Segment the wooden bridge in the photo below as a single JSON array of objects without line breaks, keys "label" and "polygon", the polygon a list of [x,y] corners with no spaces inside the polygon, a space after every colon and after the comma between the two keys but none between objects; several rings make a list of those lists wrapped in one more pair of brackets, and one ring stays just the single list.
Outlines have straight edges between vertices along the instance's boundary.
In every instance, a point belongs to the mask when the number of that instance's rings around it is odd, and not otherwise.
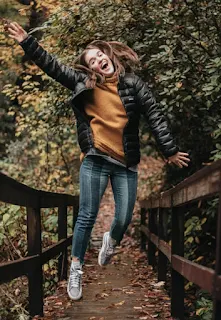
[{"label": "wooden bridge", "polygon": [[[140,203],[141,213],[141,251],[147,252],[148,264],[157,269],[157,281],[165,281],[167,277],[167,265],[170,264],[171,270],[171,317],[182,320],[184,319],[184,279],[191,281],[212,295],[213,301],[213,320],[221,320],[221,159],[197,172],[173,188],[165,192],[161,193],[159,197],[145,200]],[[58,273],[60,281],[67,279],[67,248],[71,243],[71,237],[67,237],[67,207],[73,207],[73,227],[76,220],[78,209],[78,198],[69,195],[46,192],[30,188],[0,173],[0,201],[11,204],[26,207],[27,217],[27,233],[28,257],[10,262],[0,264],[0,282],[3,283],[24,275],[28,276],[29,296],[29,312],[32,317],[36,315],[43,316],[44,308],[42,265],[58,255]],[[95,297],[101,295],[102,281],[89,283],[84,290],[84,299],[76,303],[68,310],[63,318],[59,317],[56,319],[99,319],[106,320],[115,318],[123,320],[131,318],[136,319],[149,319],[158,317],[155,309],[153,313],[146,313],[138,307],[130,308],[138,300],[148,301],[149,306],[154,306],[154,293],[151,300],[151,290],[155,291],[153,282],[148,288],[148,297],[144,287],[148,285],[148,280],[145,285],[134,286],[132,295],[129,284],[134,276],[139,276],[139,264],[135,261],[136,267],[133,266],[134,256],[126,257],[122,254],[121,268],[117,268],[117,263],[110,266],[109,271],[102,269],[96,270],[93,256],[88,267],[91,273],[96,271],[101,279],[105,278],[105,292],[102,290],[102,300]],[[219,195],[219,208],[217,216],[216,259],[216,266],[214,270],[192,262],[184,258],[184,214],[193,203],[202,199],[208,199],[216,195]],[[42,250],[41,237],[41,209],[58,207],[58,243]],[[172,238],[168,240],[168,233],[167,228],[169,215],[171,215],[172,223]],[[148,268],[147,278],[152,269]],[[171,239],[171,247],[167,241]],[[161,319],[169,319],[170,315]],[[142,264],[146,264],[144,259]]]}]

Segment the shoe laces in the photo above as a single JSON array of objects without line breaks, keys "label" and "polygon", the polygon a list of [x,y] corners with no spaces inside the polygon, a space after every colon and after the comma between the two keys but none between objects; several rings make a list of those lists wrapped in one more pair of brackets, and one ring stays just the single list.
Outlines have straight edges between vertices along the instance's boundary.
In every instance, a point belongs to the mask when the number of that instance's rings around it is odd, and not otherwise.
[{"label": "shoe laces", "polygon": [[115,246],[110,244],[109,242],[108,247],[106,251],[106,255],[109,256],[113,254],[114,252]]},{"label": "shoe laces", "polygon": [[80,286],[81,276],[83,273],[84,272],[79,269],[76,269],[72,268],[70,272],[70,287],[78,287]]}]

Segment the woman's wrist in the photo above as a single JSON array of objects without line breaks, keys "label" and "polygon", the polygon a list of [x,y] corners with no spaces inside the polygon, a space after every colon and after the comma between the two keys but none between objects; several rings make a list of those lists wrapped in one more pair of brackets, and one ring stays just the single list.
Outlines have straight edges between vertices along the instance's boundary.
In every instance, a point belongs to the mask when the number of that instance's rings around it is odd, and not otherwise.
[{"label": "woman's wrist", "polygon": [[20,44],[24,42],[28,37],[29,36],[27,32],[22,38],[18,40],[19,45]]}]

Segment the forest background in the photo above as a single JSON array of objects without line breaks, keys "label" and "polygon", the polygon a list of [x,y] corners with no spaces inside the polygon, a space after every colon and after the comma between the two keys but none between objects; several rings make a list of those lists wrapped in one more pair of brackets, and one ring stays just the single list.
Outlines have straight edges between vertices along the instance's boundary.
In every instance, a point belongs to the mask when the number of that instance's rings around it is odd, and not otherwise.
[{"label": "forest background", "polygon": [[[221,0],[127,0],[123,1],[111,0],[84,1],[26,0],[0,0],[0,18],[7,18],[18,22],[38,39],[45,49],[57,56],[62,62],[71,66],[74,59],[88,43],[95,39],[113,40],[125,42],[138,53],[141,62],[137,72],[150,86],[168,118],[174,135],[181,150],[190,154],[191,162],[188,168],[180,169],[165,165],[146,124],[142,121],[140,133],[142,152],[142,159],[139,177],[139,199],[172,186],[202,167],[221,158]],[[74,194],[78,193],[79,150],[77,143],[75,122],[69,102],[71,92],[54,82],[25,56],[21,47],[6,35],[1,26],[0,39],[0,85],[1,89],[0,100],[0,166],[1,171],[21,182],[38,189]],[[217,204],[218,200],[214,199],[208,203],[200,202],[186,214],[185,244],[186,256],[190,259],[211,267],[214,267],[215,233]],[[0,252],[1,262],[26,255],[25,221],[23,208],[1,204],[0,223]],[[187,283],[186,288],[197,293],[197,319],[210,319],[211,304],[209,296],[194,287],[191,283]],[[44,216],[44,242],[48,244],[56,240],[54,236],[57,220],[53,211],[48,210]],[[148,171],[147,156],[156,158],[152,162],[152,169]],[[48,282],[48,294],[52,283]],[[7,314],[7,307],[1,313]],[[15,307],[14,314],[20,309]],[[6,304],[7,296],[2,303]]]}]

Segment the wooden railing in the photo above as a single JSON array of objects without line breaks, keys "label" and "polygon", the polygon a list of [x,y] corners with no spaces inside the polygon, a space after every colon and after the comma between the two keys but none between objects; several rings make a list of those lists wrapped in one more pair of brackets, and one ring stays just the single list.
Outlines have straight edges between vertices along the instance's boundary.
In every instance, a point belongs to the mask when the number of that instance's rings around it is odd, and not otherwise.
[{"label": "wooden railing", "polygon": [[[67,247],[71,244],[72,236],[67,237],[67,207],[69,206],[73,207],[73,227],[75,223],[78,211],[78,197],[65,194],[52,193],[39,190],[33,189],[12,179],[1,173],[0,174],[0,201],[11,204],[26,207],[27,217],[27,241],[28,255],[24,258],[9,262],[0,264],[0,283],[4,283],[21,276],[25,275],[28,277],[29,289],[29,310],[31,316],[38,315],[43,316],[43,278],[42,265],[51,259],[58,255],[58,274],[59,280],[67,279]],[[41,233],[41,208],[53,208],[58,206],[58,242],[55,244],[47,248],[42,250]]]},{"label": "wooden railing", "polygon": [[[184,278],[197,285],[211,294],[213,298],[213,320],[221,320],[221,159],[211,165],[204,168],[194,174],[173,188],[160,194],[159,198],[152,198],[141,202],[141,249],[146,251],[146,239],[148,243],[148,263],[158,268],[158,281],[166,281],[167,269],[167,265],[168,259],[171,264],[171,316],[183,320],[184,316]],[[184,258],[184,218],[189,206],[202,199],[208,199],[215,195],[219,195],[219,207],[217,219],[216,258],[216,265],[215,270],[205,267]],[[168,237],[168,215],[171,211],[172,228],[171,246],[167,243]],[[158,248],[158,264],[156,261],[156,251]],[[148,227],[146,224],[146,213],[148,213]]]}]

